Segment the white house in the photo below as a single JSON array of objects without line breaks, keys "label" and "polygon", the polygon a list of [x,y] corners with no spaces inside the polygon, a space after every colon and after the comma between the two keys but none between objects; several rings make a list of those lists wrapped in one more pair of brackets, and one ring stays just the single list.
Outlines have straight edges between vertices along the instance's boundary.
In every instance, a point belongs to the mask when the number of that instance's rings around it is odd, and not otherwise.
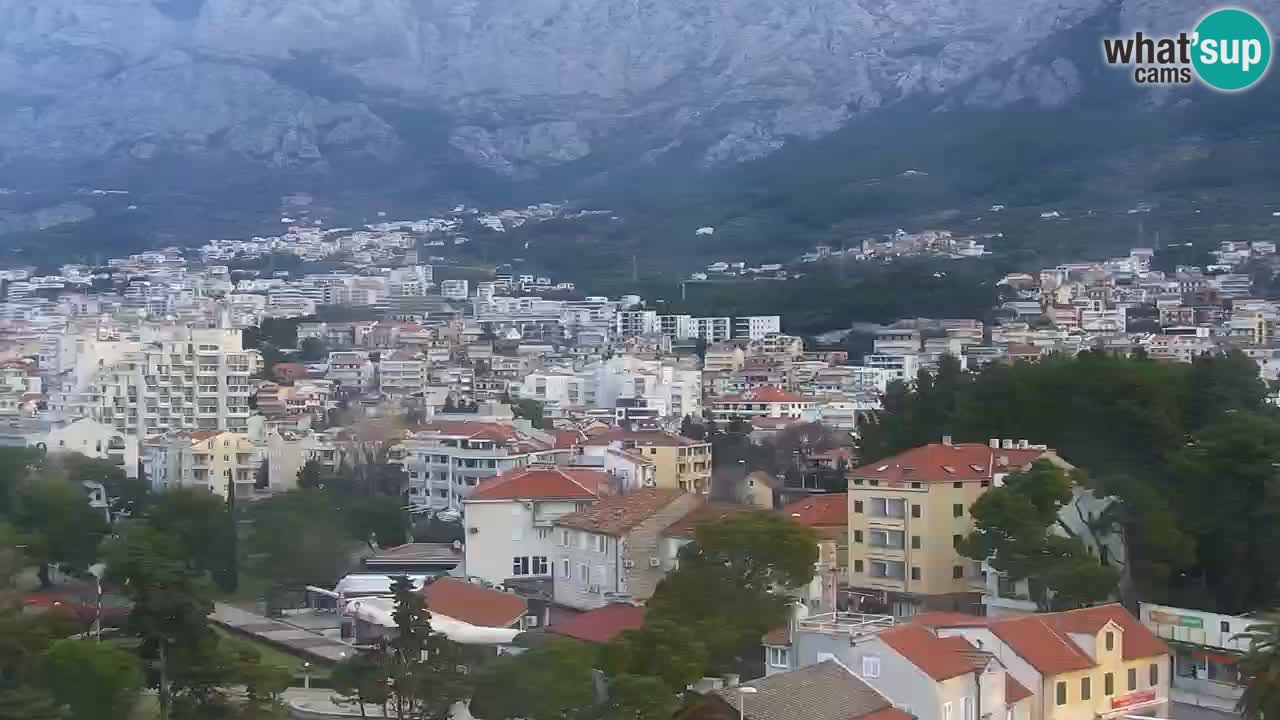
[{"label": "white house", "polygon": [[467,574],[498,585],[511,578],[551,578],[554,552],[553,523],[563,515],[586,509],[609,487],[609,475],[601,470],[543,466],[535,466],[512,470],[482,481],[464,501],[464,567]]}]

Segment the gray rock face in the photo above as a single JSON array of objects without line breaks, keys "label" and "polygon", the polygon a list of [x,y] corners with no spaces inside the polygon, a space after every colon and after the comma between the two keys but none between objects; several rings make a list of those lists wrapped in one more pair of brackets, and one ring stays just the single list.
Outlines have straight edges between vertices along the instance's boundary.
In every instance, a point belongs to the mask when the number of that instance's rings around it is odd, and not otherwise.
[{"label": "gray rock face", "polygon": [[[849,118],[919,94],[944,92],[972,82],[1000,64],[1020,59],[1042,40],[1102,10],[1104,0],[519,0],[0,0],[0,162],[36,159],[56,161],[115,156],[143,159],[169,152],[225,152],[280,168],[323,168],[338,154],[393,160],[403,153],[404,140],[376,109],[385,105],[442,113],[452,128],[442,140],[471,162],[514,177],[583,158],[615,140],[618,127],[644,127],[648,153],[671,152],[696,133],[703,163],[718,164],[760,157],[794,138],[811,138],[836,129]],[[1063,58],[1018,65],[1012,75],[974,85],[967,102],[986,106],[1030,100],[1052,108],[1067,102],[1081,89],[1080,69]],[[1208,7],[1195,0],[1124,0],[1121,17],[1136,28],[1173,29],[1191,22]]]}]

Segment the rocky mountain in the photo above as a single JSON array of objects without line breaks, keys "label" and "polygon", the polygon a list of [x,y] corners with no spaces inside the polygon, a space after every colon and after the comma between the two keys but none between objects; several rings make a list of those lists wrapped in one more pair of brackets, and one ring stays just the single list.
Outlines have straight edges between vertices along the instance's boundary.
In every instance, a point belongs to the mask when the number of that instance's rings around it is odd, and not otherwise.
[{"label": "rocky mountain", "polygon": [[1083,88],[1078,59],[1032,54],[1044,41],[1105,11],[1116,14],[1121,25],[1153,31],[1183,29],[1208,8],[1203,0],[440,0],[0,0],[0,167],[214,156],[274,169],[320,171],[349,160],[403,165],[451,159],[515,178],[531,178],[552,168],[608,156],[608,162],[646,162],[677,154],[709,167],[761,157],[794,140],[822,137],[856,118],[919,97],[950,97],[952,103],[988,107],[1024,103],[1051,108],[1069,103]]}]

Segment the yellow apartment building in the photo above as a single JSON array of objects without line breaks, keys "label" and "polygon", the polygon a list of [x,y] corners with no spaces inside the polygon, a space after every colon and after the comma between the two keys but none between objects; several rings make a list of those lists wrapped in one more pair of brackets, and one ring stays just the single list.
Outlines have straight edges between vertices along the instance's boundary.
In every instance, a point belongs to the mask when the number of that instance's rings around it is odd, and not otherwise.
[{"label": "yellow apartment building", "polygon": [[1050,449],[1021,442],[994,440],[987,444],[957,444],[944,437],[942,442],[918,447],[855,469],[849,473],[848,500],[848,584],[857,592],[884,600],[898,617],[926,610],[981,612],[981,564],[958,554],[955,544],[974,529],[969,507],[1002,476],[1026,468],[1043,457],[1062,463]]},{"label": "yellow apartment building", "polygon": [[589,446],[610,446],[635,455],[655,465],[655,487],[666,489],[677,489],[704,494],[709,493],[712,464],[712,451],[710,443],[694,440],[678,434],[658,431],[639,431],[611,430],[591,437],[583,444]]}]

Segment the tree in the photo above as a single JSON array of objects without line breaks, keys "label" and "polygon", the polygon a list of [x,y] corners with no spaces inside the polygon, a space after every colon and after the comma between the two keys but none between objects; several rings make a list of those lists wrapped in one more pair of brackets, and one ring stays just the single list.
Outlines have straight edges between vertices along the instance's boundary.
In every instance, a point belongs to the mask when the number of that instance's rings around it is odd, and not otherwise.
[{"label": "tree", "polygon": [[[234,567],[234,545],[230,534],[234,532],[231,516],[226,505],[219,497],[208,492],[191,488],[178,488],[160,493],[146,513],[146,518],[152,527],[175,538],[182,548],[182,556],[189,567],[200,573],[210,573],[216,578],[225,576],[228,570]],[[218,585],[226,592],[225,580]]]},{"label": "tree", "polygon": [[276,586],[284,588],[301,588],[307,585],[331,586],[345,573],[351,562],[345,533],[333,531],[344,526],[344,520],[326,493],[315,490],[301,490],[281,494],[253,503],[249,510],[253,523],[253,530],[247,542],[256,559],[258,576],[272,578]]},{"label": "tree", "polygon": [[387,675],[385,656],[380,653],[358,653],[334,665],[330,678],[333,687],[336,694],[335,703],[347,706],[353,705],[359,709],[361,718],[367,718],[366,705],[385,706],[388,700]]},{"label": "tree", "polygon": [[512,412],[515,418],[528,420],[535,429],[545,429],[545,418],[544,407],[541,402],[531,399],[524,398],[516,400],[512,407]]},{"label": "tree", "polygon": [[691,627],[665,618],[647,622],[640,629],[624,631],[609,642],[601,651],[601,668],[612,677],[628,675],[656,676],[664,683],[668,693],[679,692],[704,675],[710,660],[707,646]]},{"label": "tree", "polygon": [[269,458],[264,458],[255,471],[254,477],[255,481],[254,485],[255,489],[264,490],[270,488],[270,462]]},{"label": "tree", "polygon": [[324,486],[324,482],[327,475],[327,470],[326,466],[319,462],[314,460],[307,460],[299,470],[297,478],[298,487],[302,489],[318,489]]},{"label": "tree", "polygon": [[324,341],[315,337],[309,337],[301,341],[300,350],[300,355],[302,360],[306,362],[317,362],[322,361],[328,358],[329,350]]},{"label": "tree", "polygon": [[46,691],[28,686],[21,686],[0,691],[0,720],[65,720],[66,716],[51,695]]},{"label": "tree", "polygon": [[1237,666],[1245,689],[1236,707],[1246,720],[1280,717],[1280,615],[1273,611],[1263,615],[1263,622],[1249,625],[1240,637],[1249,640],[1248,650]]},{"label": "tree", "polygon": [[42,587],[50,587],[49,565],[57,563],[80,569],[87,568],[95,558],[98,545],[106,530],[103,518],[89,506],[83,487],[50,467],[22,482],[17,493],[15,524],[26,536],[29,556],[39,564],[39,577]]},{"label": "tree", "polygon": [[789,589],[807,586],[813,579],[818,539],[812,530],[792,524],[785,518],[770,512],[743,512],[697,527],[694,541],[681,548],[679,566],[659,583],[647,607],[645,627],[665,621],[690,631],[705,644],[710,668],[736,667],[745,658],[754,658],[762,635],[786,621]]},{"label": "tree", "polygon": [[678,694],[674,693],[658,677],[627,674],[611,678],[608,687],[608,697],[600,714],[601,720],[666,720],[672,716],[678,704]]},{"label": "tree", "polygon": [[564,720],[588,715],[595,702],[593,673],[594,653],[591,648],[581,643],[551,636],[543,644],[519,655],[506,656],[491,664],[478,676],[471,707],[472,714],[483,720]]},{"label": "tree", "polygon": [[402,501],[396,497],[355,497],[348,502],[344,513],[349,524],[349,533],[355,540],[376,541],[381,547],[394,547],[404,543],[409,532],[409,518],[403,507]]},{"label": "tree", "polygon": [[1034,599],[1041,610],[1082,606],[1104,600],[1118,589],[1119,572],[1114,568],[1106,566],[1087,552],[1085,544],[1059,516],[1061,509],[1072,501],[1072,483],[1063,470],[1043,459],[1035,463],[1029,471],[1012,473],[1005,478],[1004,484],[981,495],[971,508],[975,529],[958,547],[962,554],[976,560],[984,560],[1014,581],[1027,580]]},{"label": "tree", "polygon": [[149,489],[144,474],[134,478],[129,478],[122,467],[104,459],[93,458],[77,453],[61,453],[49,459],[60,466],[72,484],[97,483],[102,485],[105,489],[112,513],[131,514],[144,508],[149,494]]},{"label": "tree", "polygon": [[406,575],[395,578],[391,586],[394,604],[393,618],[396,625],[394,637],[388,641],[389,661],[390,704],[399,720],[447,720],[455,703],[468,697],[470,690],[458,645],[431,628],[429,612],[421,595],[414,591],[412,583]]},{"label": "tree", "polygon": [[705,439],[707,435],[707,430],[703,424],[696,421],[691,415],[685,415],[682,420],[680,434],[689,438],[700,441]]},{"label": "tree", "polygon": [[55,642],[43,655],[40,661],[42,682],[58,704],[69,708],[69,720],[127,720],[136,702],[144,680],[137,658],[117,645],[80,639],[65,639]]}]

